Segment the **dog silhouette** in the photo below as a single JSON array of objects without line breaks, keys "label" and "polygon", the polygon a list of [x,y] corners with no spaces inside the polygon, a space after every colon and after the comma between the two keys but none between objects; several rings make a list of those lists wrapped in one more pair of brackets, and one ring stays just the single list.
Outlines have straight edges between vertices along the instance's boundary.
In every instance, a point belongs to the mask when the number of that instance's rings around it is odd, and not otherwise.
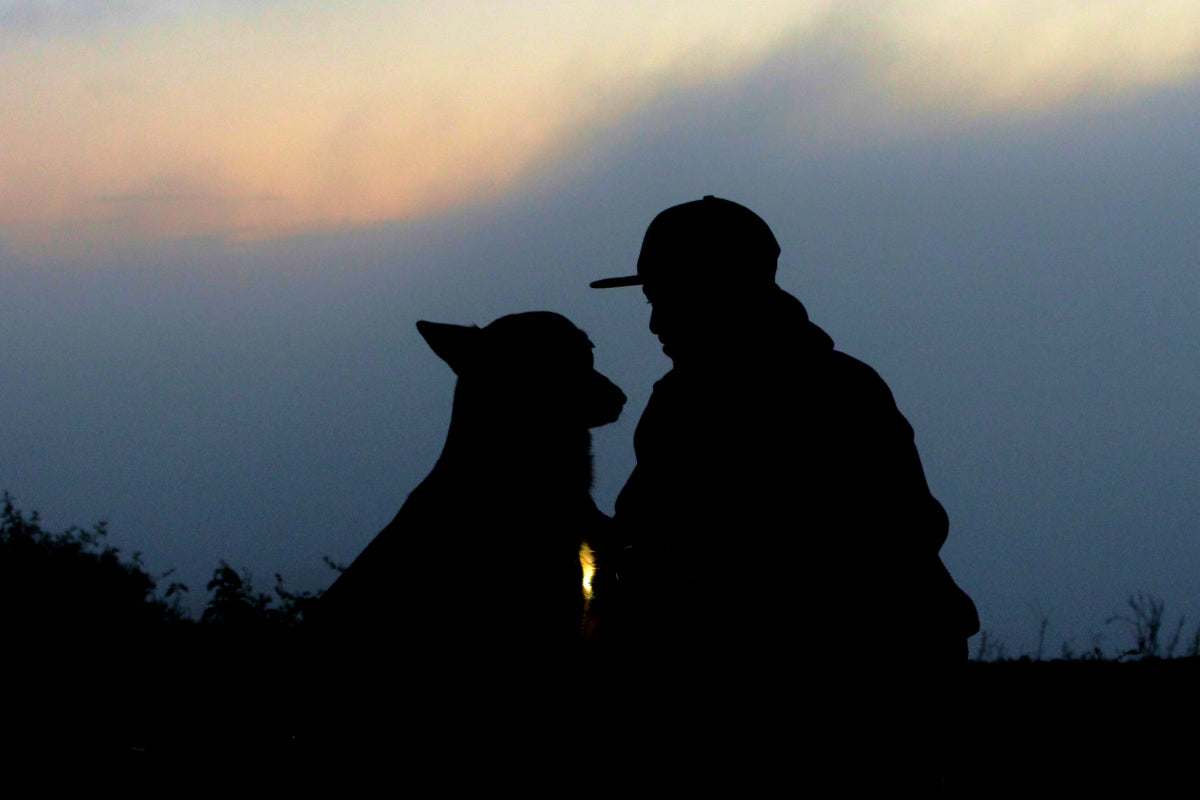
[{"label": "dog silhouette", "polygon": [[580,544],[600,545],[609,520],[592,501],[591,429],[617,420],[626,399],[620,389],[593,368],[592,344],[584,332],[558,314],[540,311],[505,316],[482,328],[421,321],[416,326],[431,348],[458,375],[448,436],[442,453],[428,477],[412,492],[392,522],[360,554],[322,597],[317,617],[324,629],[346,632],[351,649],[368,647],[372,658],[401,653],[405,664],[423,663],[451,669],[480,658],[497,666],[547,652],[568,650],[579,643],[584,606]]}]

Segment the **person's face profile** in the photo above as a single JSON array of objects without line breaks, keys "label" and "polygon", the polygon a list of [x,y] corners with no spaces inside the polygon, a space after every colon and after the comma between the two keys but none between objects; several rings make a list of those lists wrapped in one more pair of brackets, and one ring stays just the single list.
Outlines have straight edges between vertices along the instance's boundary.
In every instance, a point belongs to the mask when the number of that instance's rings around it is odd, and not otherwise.
[{"label": "person's face profile", "polygon": [[660,341],[666,354],[673,359],[701,352],[708,347],[715,334],[721,314],[720,299],[715,293],[693,286],[654,281],[646,283],[643,287],[644,294],[651,305],[650,330]]}]

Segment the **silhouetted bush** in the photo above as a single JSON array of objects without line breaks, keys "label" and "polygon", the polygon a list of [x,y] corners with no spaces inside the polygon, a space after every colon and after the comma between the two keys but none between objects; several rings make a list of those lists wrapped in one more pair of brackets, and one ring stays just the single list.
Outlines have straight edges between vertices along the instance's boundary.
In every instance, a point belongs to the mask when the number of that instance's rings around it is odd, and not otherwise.
[{"label": "silhouetted bush", "polygon": [[[1135,656],[1147,659],[1174,658],[1180,645],[1186,619],[1181,615],[1168,639],[1164,643],[1161,638],[1165,621],[1165,602],[1160,598],[1140,591],[1135,595],[1130,595],[1126,600],[1131,614],[1115,614],[1107,620],[1108,624],[1121,623],[1127,626],[1134,639],[1135,648],[1126,652],[1125,656]],[[1198,627],[1185,654],[1188,658],[1200,656],[1200,627]]]},{"label": "silhouetted bush", "polygon": [[27,516],[17,509],[6,491],[0,516],[0,619],[7,630],[49,630],[67,628],[86,629],[91,632],[177,622],[186,617],[177,600],[186,587],[172,582],[162,598],[157,596],[157,581],[145,570],[137,553],[123,562],[119,550],[106,542],[107,528],[102,521],[89,530],[72,527],[58,533],[43,530],[37,511]]},{"label": "silhouetted bush", "polygon": [[255,592],[250,574],[244,570],[240,574],[222,560],[205,588],[212,594],[201,616],[201,623],[241,626],[261,625],[268,624],[274,625],[295,626],[303,621],[306,612],[320,597],[320,592],[291,593],[285,590],[282,577],[277,573],[273,595]]},{"label": "silhouetted bush", "polygon": [[[1106,625],[1118,624],[1126,629],[1132,640],[1132,646],[1119,646],[1115,651],[1102,645],[1102,635],[1093,631],[1090,646],[1078,650],[1073,641],[1063,642],[1058,661],[1149,661],[1181,658],[1195,660],[1200,659],[1200,624],[1195,627],[1190,637],[1185,639],[1186,618],[1180,614],[1172,628],[1166,628],[1165,601],[1152,594],[1140,591],[1127,597],[1128,613],[1116,613],[1105,620]],[[1036,650],[1031,653],[1022,653],[1016,658],[1011,657],[1004,643],[996,640],[985,630],[981,631],[975,643],[973,659],[978,662],[1005,662],[1009,661],[1044,662],[1045,639],[1049,621],[1049,614],[1034,606],[1038,619],[1038,636]]]},{"label": "silhouetted bush", "polygon": [[[272,593],[256,592],[249,576],[221,560],[206,588],[211,592],[197,625],[180,605],[185,585],[172,581],[160,597],[157,579],[147,572],[137,553],[126,560],[107,540],[106,524],[54,532],[45,530],[37,513],[21,513],[6,492],[0,512],[0,634],[5,644],[5,684],[0,696],[7,722],[0,729],[0,752],[53,750],[64,755],[90,753],[121,759],[147,753],[252,752],[284,747],[292,737],[292,699],[302,674],[301,621],[320,593],[287,591],[279,574]],[[230,723],[246,708],[256,709],[265,721],[257,724]]]},{"label": "silhouetted bush", "polygon": [[[157,582],[172,575],[171,570],[156,578],[147,572],[138,553],[123,561],[120,550],[107,542],[107,523],[101,521],[88,530],[73,526],[56,533],[43,528],[37,510],[27,515],[15,507],[12,497],[5,491],[0,516],[0,624],[5,630],[49,633],[66,630],[87,631],[92,635],[108,630],[191,622],[180,601],[188,586],[172,580],[160,597]],[[287,592],[282,577],[276,573],[273,593],[255,592],[249,572],[238,572],[222,559],[206,587],[211,594],[200,616],[201,623],[229,626],[268,625],[297,626],[322,592]]]}]

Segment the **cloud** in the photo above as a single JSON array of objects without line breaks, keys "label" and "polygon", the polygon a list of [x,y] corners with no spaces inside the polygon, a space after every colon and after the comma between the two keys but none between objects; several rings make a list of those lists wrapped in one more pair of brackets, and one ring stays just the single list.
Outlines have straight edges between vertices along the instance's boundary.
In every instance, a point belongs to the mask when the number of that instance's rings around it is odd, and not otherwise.
[{"label": "cloud", "polygon": [[125,24],[145,15],[150,9],[146,3],[131,2],[127,0],[0,0],[0,41],[11,43],[26,40],[97,34],[115,25]]},{"label": "cloud", "polygon": [[[263,235],[264,227],[261,221],[286,214],[286,200],[280,196],[266,195],[243,197],[230,197],[209,193],[198,187],[189,191],[188,180],[183,179],[175,186],[164,180],[158,191],[97,197],[92,205],[95,213],[91,220],[93,233],[102,235],[133,234],[137,239],[224,237],[256,238]],[[264,230],[273,232],[278,229],[268,227]]]},{"label": "cloud", "polygon": [[758,4],[752,14],[721,4],[696,8],[664,3],[651,12],[618,6],[572,11],[555,4],[517,4],[499,12],[492,4],[448,3],[435,7],[373,7],[352,12],[313,4],[261,6],[249,11],[210,4],[171,24],[129,29],[108,42],[79,38],[10,50],[0,56],[0,100],[13,112],[0,122],[1,225],[18,238],[59,239],[90,219],[92,202],[100,196],[153,194],[156,183],[184,178],[202,182],[211,197],[283,196],[289,212],[282,219],[266,208],[237,215],[238,230],[287,232],[415,216],[494,196],[581,126],[618,120],[622,111],[646,100],[673,70],[695,82],[738,70],[773,46],[774,32],[796,16],[790,4]]},{"label": "cloud", "polygon": [[882,83],[910,102],[947,105],[978,111],[1042,108],[1083,96],[1099,96],[1162,85],[1194,77],[1200,70],[1200,7],[1188,0],[1133,2],[1126,0],[1057,0],[1050,2],[1027,0],[978,0],[969,4],[948,0],[930,0],[926,2],[882,4],[866,15],[867,52]]},{"label": "cloud", "polygon": [[[1150,88],[1196,75],[1200,42],[1200,7],[1175,0],[1042,3],[920,0],[889,4],[814,2],[803,3],[505,4],[466,2],[342,7],[312,2],[173,5],[154,16],[137,4],[138,23],[106,28],[104,36],[71,35],[69,3],[18,3],[0,7],[29,30],[59,26],[60,38],[7,47],[0,59],[0,230],[16,242],[53,248],[69,242],[204,236],[260,238],[430,216],[453,208],[491,202],[523,182],[584,157],[597,131],[617,130],[636,113],[697,87],[732,85],[772,64],[774,103],[790,111],[774,118],[783,128],[761,134],[783,136],[812,131],[812,92],[820,92],[819,111],[835,110],[836,125],[824,126],[827,142],[865,133],[884,138],[907,126],[939,124],[948,116],[1047,111],[1073,99]],[[142,202],[136,215],[107,209],[97,224],[97,197],[177,197],[176,183],[204,202]]]}]

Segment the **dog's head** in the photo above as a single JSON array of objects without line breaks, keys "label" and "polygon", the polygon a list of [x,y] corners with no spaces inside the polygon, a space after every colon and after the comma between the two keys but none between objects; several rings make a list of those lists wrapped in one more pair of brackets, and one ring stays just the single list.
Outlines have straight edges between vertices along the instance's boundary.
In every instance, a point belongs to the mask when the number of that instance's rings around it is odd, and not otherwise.
[{"label": "dog's head", "polygon": [[512,418],[532,418],[548,426],[557,423],[592,428],[616,421],[627,398],[615,384],[594,369],[592,343],[584,333],[563,316],[551,312],[539,311],[507,315],[482,328],[420,321],[416,327],[436,354],[449,364],[459,378],[457,398],[465,396],[464,386],[498,413]]}]

